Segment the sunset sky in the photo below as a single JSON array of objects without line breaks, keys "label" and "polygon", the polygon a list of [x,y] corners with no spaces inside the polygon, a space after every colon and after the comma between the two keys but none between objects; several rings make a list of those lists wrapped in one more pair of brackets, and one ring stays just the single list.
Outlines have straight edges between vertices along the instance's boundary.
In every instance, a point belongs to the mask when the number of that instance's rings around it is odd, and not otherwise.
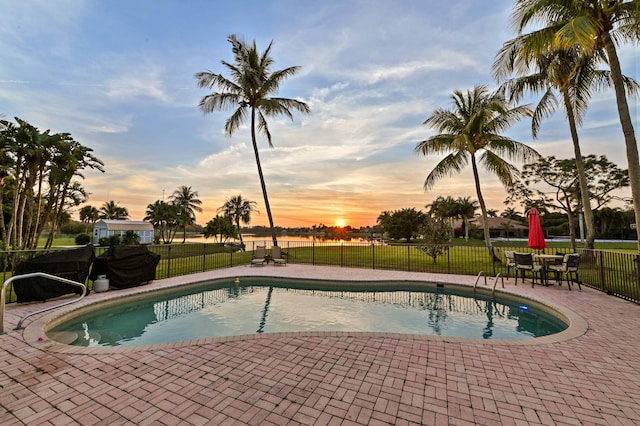
[{"label": "sunset sky", "polygon": [[[294,114],[294,120],[271,118],[270,128],[275,148],[270,150],[264,137],[259,140],[261,159],[275,223],[284,227],[347,224],[355,227],[373,225],[381,211],[412,207],[420,209],[440,195],[476,197],[470,169],[454,177],[441,179],[429,192],[423,192],[423,180],[441,157],[418,157],[412,152],[416,144],[435,133],[421,124],[437,107],[450,108],[449,94],[481,84],[496,88],[490,69],[501,44],[515,35],[508,24],[513,0],[388,1],[254,0],[219,1],[201,0],[3,0],[0,16],[0,112],[6,119],[22,118],[42,130],[70,133],[105,163],[106,174],[87,170],[83,184],[91,195],[88,204],[98,207],[110,199],[129,209],[131,220],[142,220],[147,205],[168,196],[181,185],[192,186],[203,202],[204,212],[197,214],[197,223],[206,224],[228,197],[239,194],[258,203],[252,225],[268,224],[247,126],[229,138],[222,131],[230,110],[204,115],[197,104],[208,91],[198,88],[193,74],[207,70],[228,75],[220,60],[233,61],[227,37],[233,33],[249,41],[255,39],[261,52],[273,40],[274,70],[299,65],[301,72],[285,81],[278,95],[303,100],[311,107],[311,115]],[[584,154],[603,154],[624,169],[627,165],[613,89],[595,94],[580,134]],[[543,123],[539,140],[532,141],[529,121],[514,126],[506,135],[532,146],[544,156],[574,157],[568,129],[561,110]],[[482,173],[481,184],[489,208],[503,211],[506,193],[495,177]],[[637,46],[625,45],[619,49],[623,73],[639,80]],[[629,99],[637,132],[639,112],[637,99]]]}]

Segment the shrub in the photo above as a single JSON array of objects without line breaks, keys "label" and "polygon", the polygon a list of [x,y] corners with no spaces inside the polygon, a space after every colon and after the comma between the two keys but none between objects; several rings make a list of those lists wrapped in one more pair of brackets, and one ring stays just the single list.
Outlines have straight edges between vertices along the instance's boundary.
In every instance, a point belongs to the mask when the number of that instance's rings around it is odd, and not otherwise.
[{"label": "shrub", "polygon": [[85,233],[81,233],[75,237],[75,244],[78,245],[86,245],[90,243],[91,241],[91,236]]},{"label": "shrub", "polygon": [[133,245],[135,245],[140,244],[140,237],[136,232],[132,230],[127,230],[122,239],[122,244]]},{"label": "shrub", "polygon": [[121,239],[120,235],[116,234],[109,236],[109,246],[113,246],[118,245],[121,243]]}]

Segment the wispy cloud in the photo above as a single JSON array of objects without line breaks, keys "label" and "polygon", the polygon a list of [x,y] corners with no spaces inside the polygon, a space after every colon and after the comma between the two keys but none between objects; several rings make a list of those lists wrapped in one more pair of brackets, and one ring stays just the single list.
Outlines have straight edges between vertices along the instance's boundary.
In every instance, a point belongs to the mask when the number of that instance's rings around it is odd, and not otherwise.
[{"label": "wispy cloud", "polygon": [[[307,101],[313,112],[309,115],[294,114],[293,122],[281,116],[269,119],[275,149],[268,149],[264,137],[258,136],[261,161],[277,224],[308,225],[345,218],[353,225],[372,225],[381,211],[409,207],[422,208],[440,194],[476,197],[469,170],[440,181],[431,191],[423,192],[422,182],[441,157],[416,157],[413,146],[434,132],[421,124],[436,107],[450,108],[449,94],[455,89],[467,89],[476,84],[494,84],[489,70],[496,51],[511,34],[507,24],[512,0],[489,2],[450,1],[439,6],[420,0],[397,3],[382,0],[329,2],[270,1],[253,3],[249,13],[243,3],[193,5],[169,2],[153,9],[143,2],[44,1],[5,0],[2,20],[9,23],[0,27],[0,114],[23,117],[42,129],[70,132],[105,162],[107,173],[88,172],[84,183],[95,206],[111,198],[130,209],[133,219],[142,219],[147,205],[185,184],[199,191],[205,210],[197,219],[204,224],[228,196],[239,194],[263,204],[248,124],[243,125],[231,138],[223,133],[224,124],[231,110],[204,115],[196,105],[207,91],[196,87],[193,75],[200,71],[226,72],[219,60],[233,61],[226,35],[236,33],[255,40],[262,49],[273,38],[274,69],[301,64],[300,72],[282,84],[279,95]],[[580,134],[585,153],[606,153],[624,166],[624,157],[612,92],[596,94]],[[539,140],[532,141],[529,123],[520,123],[507,134],[533,146],[544,155],[572,156],[572,149],[564,117],[559,112],[544,123]],[[482,173],[483,192],[491,208],[501,209],[505,192],[495,177]],[[620,52],[625,73],[638,77],[636,48],[624,46]],[[255,218],[254,223],[266,224],[265,213]],[[621,149],[609,149],[610,142]]]}]

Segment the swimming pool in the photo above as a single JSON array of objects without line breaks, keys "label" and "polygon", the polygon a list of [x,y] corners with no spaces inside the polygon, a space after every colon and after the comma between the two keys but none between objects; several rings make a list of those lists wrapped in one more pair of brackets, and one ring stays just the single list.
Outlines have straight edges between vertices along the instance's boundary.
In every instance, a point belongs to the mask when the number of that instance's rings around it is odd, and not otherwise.
[{"label": "swimming pool", "polygon": [[51,340],[81,346],[135,346],[185,341],[215,337],[298,331],[385,332],[486,339],[527,339],[557,333],[567,328],[567,324],[535,303],[513,298],[494,298],[489,295],[478,295],[456,286],[439,287],[432,283],[399,281],[367,282],[327,281],[256,277],[243,277],[217,280],[172,290],[161,295],[150,294],[120,300],[105,308],[82,310],[65,316],[46,332]]}]

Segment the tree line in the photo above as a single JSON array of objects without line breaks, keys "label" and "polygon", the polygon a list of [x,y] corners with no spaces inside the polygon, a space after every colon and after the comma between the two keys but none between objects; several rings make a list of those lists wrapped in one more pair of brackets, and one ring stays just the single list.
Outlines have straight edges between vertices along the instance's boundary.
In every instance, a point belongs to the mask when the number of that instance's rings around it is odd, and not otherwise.
[{"label": "tree line", "polygon": [[45,246],[50,248],[60,227],[69,217],[69,209],[78,206],[87,200],[88,195],[81,183],[83,170],[92,169],[104,172],[104,163],[92,154],[93,150],[76,141],[70,133],[53,133],[49,130],[42,131],[28,122],[16,117],[14,122],[0,119],[0,204],[3,209],[0,219],[0,236],[3,250],[16,250],[35,249],[46,228],[50,231]]}]

